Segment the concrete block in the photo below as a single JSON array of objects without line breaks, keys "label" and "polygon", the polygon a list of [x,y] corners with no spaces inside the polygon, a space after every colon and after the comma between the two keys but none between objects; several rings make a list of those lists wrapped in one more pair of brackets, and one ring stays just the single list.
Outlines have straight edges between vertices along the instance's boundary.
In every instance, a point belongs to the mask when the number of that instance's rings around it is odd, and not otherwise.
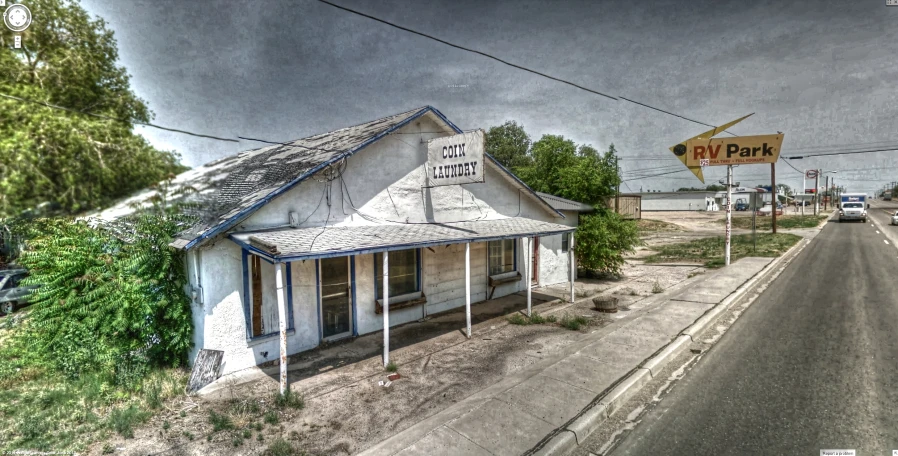
[{"label": "concrete block", "polygon": [[619,407],[628,399],[637,392],[647,383],[652,379],[652,374],[648,369],[640,368],[606,395],[599,403],[605,406],[606,412],[609,416],[616,412]]},{"label": "concrete block", "polygon": [[601,362],[580,354],[574,354],[554,365],[551,369],[542,374],[555,379],[591,391],[596,394],[600,394],[635,366],[623,366]]},{"label": "concrete block", "polygon": [[396,456],[454,456],[460,454],[478,456],[491,456],[491,453],[472,442],[453,430],[443,426],[441,426],[411,446],[397,453]]},{"label": "concrete block", "polygon": [[502,401],[507,402],[536,417],[548,422],[557,427],[562,426],[586,407],[596,396],[594,392],[573,386],[558,380],[542,375],[537,375],[501,394],[496,398]]},{"label": "concrete block", "polygon": [[660,371],[667,363],[671,359],[687,348],[692,341],[690,337],[682,334],[660,352],[640,367],[650,370],[653,377],[658,375]]},{"label": "concrete block", "polygon": [[577,447],[577,440],[575,434],[568,430],[562,430],[551,439],[540,449],[532,454],[534,456],[560,456],[565,455]]},{"label": "concrete block", "polygon": [[548,434],[553,431],[556,427],[521,410],[504,402],[493,399],[478,408],[447,424],[447,426],[496,456],[517,456],[531,449]]},{"label": "concrete block", "polygon": [[577,444],[581,444],[587,439],[590,434],[596,430],[599,426],[608,416],[604,405],[600,403],[593,406],[565,428],[576,436]]}]

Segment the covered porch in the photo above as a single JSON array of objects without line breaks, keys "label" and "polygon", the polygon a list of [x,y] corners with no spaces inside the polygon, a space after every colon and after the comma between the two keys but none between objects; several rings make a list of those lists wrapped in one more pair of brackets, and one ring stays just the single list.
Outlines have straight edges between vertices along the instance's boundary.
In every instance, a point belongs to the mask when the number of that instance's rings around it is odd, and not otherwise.
[{"label": "covered porch", "polygon": [[[280,345],[281,392],[287,390],[287,332],[292,329],[293,302],[288,282],[291,264],[313,260],[315,277],[303,276],[299,280],[316,280],[318,289],[317,308],[320,340],[329,341],[325,328],[335,328],[328,319],[342,322],[336,338],[361,334],[358,327],[370,327],[370,317],[375,313],[383,323],[376,326],[383,331],[383,366],[390,363],[390,341],[391,311],[407,312],[402,322],[408,322],[407,309],[419,305],[425,316],[429,290],[438,290],[447,310],[464,306],[464,335],[470,338],[472,321],[472,278],[478,279],[478,289],[489,288],[490,297],[496,288],[512,284],[525,295],[527,315],[532,312],[533,299],[531,290],[533,241],[534,237],[561,234],[569,237],[569,246],[573,246],[573,227],[518,217],[501,219],[441,224],[435,223],[321,227],[230,234],[230,238],[247,253],[273,266]],[[454,266],[443,259],[451,256],[458,252],[459,263],[463,260],[463,278],[451,274],[441,275],[441,267],[449,270]],[[487,257],[478,262],[478,270],[472,273],[472,244]],[[357,274],[357,263],[366,262],[374,276],[372,280]],[[575,270],[568,271],[570,299],[574,300],[573,285]],[[421,267],[423,250],[430,262],[425,269]],[[573,266],[573,248],[568,248],[569,264]],[[479,300],[485,300],[487,295],[482,291],[477,294]],[[523,268],[517,267],[519,253],[522,257]],[[323,276],[338,277],[332,281]]]}]

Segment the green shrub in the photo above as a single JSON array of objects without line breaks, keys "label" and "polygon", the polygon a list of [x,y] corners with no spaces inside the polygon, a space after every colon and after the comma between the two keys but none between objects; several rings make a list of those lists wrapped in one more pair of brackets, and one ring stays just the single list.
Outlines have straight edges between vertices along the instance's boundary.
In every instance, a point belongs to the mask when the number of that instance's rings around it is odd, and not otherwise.
[{"label": "green shrub", "polygon": [[264,416],[264,420],[266,424],[273,425],[278,424],[279,420],[279,418],[277,412],[273,411],[268,411],[270,412],[266,412]]},{"label": "green shrub", "polygon": [[[118,384],[129,386],[139,385],[152,366],[184,366],[191,343],[192,322],[189,298],[182,292],[187,278],[183,270],[183,254],[168,247],[171,237],[188,226],[188,218],[173,213],[142,213],[125,221],[90,226],[87,222],[61,219],[41,219],[24,228],[29,245],[18,261],[32,273],[25,283],[41,285],[30,297],[33,303],[27,321],[13,336],[30,356],[43,359],[53,368],[73,379],[92,371],[113,373]],[[151,397],[152,405],[159,405]]]},{"label": "green shrub", "polygon": [[546,318],[542,316],[535,312],[533,312],[530,318],[530,322],[533,324],[541,324],[546,322]]},{"label": "green shrub", "polygon": [[546,317],[546,322],[550,323],[554,323],[557,322],[557,317],[553,315],[549,315],[551,316]]},{"label": "green shrub", "polygon": [[150,416],[149,412],[141,410],[135,404],[131,404],[125,408],[119,408],[113,409],[108,421],[108,427],[114,430],[120,435],[126,438],[134,438],[133,430],[134,426],[145,422]]},{"label": "green shrub", "polygon": [[653,283],[651,292],[656,294],[658,293],[662,293],[665,289],[660,285],[661,284],[657,281]]},{"label": "green shrub", "polygon": [[388,372],[395,372],[398,370],[398,366],[394,363],[393,362],[389,362],[385,367],[385,370]]},{"label": "green shrub", "polygon": [[597,212],[593,214],[585,214],[581,215],[575,238],[575,252],[579,265],[586,269],[608,274],[620,274],[624,261],[623,254],[634,252],[634,248],[641,243],[636,223],[608,210],[598,208]]},{"label": "green shrub", "polygon": [[229,430],[235,428],[229,416],[225,414],[221,414],[217,413],[213,410],[210,410],[209,415],[209,421],[213,428],[213,432],[216,432],[224,430]]},{"label": "green shrub", "polygon": [[589,324],[589,320],[585,317],[581,316],[572,317],[569,315],[565,315],[560,322],[561,326],[571,330],[577,331],[581,329],[581,327],[585,326]]},{"label": "green shrub", "polygon": [[300,454],[296,448],[291,444],[282,438],[278,438],[272,442],[263,454],[266,456],[294,456]]},{"label": "green shrub", "polygon": [[[293,391],[288,388],[284,394],[276,393],[274,401],[275,405],[279,408],[287,407],[297,409],[304,409],[304,399],[302,395]],[[395,368],[390,372],[396,372]],[[389,371],[389,364],[388,369]]]},{"label": "green shrub", "polygon": [[531,321],[520,313],[515,313],[510,316],[507,319],[510,324],[517,325],[529,325]]}]

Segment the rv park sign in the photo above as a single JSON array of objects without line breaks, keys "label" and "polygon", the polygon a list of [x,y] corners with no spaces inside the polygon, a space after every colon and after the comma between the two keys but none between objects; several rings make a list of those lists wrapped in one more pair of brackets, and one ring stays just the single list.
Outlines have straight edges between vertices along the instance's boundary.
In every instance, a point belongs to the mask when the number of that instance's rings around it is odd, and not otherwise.
[{"label": "rv park sign", "polygon": [[729,138],[701,139],[693,139],[686,142],[686,163],[687,167],[700,166],[713,166],[759,164],[771,164],[778,161],[784,134],[773,134],[775,135],[744,136]]}]

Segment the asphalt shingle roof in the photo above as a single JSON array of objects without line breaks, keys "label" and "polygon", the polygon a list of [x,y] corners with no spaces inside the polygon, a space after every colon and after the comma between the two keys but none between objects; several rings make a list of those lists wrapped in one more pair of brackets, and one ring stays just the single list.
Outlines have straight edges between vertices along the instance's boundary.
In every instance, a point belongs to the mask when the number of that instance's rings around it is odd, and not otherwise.
[{"label": "asphalt shingle roof", "polygon": [[264,232],[232,234],[230,238],[245,245],[256,247],[272,258],[281,259],[315,258],[350,255],[398,249],[469,242],[549,235],[575,231],[574,227],[520,217],[513,217],[503,219],[441,224],[440,223],[323,227],[288,229]]},{"label": "asphalt shingle roof", "polygon": [[590,205],[567,199],[541,192],[536,192],[540,197],[548,203],[553,209],[560,210],[565,210],[583,212],[591,212],[595,209]]}]

